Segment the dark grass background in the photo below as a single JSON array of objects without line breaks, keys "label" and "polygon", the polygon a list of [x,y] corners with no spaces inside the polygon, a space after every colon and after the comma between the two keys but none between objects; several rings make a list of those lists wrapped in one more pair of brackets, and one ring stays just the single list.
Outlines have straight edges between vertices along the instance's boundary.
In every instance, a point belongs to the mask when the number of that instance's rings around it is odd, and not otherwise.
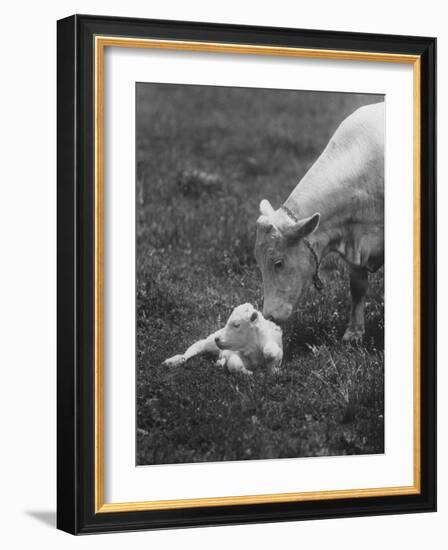
[{"label": "dark grass background", "polygon": [[359,106],[380,101],[382,97],[368,95],[156,84],[140,83],[136,88],[137,246],[137,464],[151,464],[377,453],[384,452],[384,374],[383,333],[384,325],[383,270],[370,277],[371,284],[366,307],[366,335],[363,345],[353,346],[340,343],[346,325],[349,307],[348,277],[343,261],[332,255],[323,262],[321,275],[326,284],[321,296],[311,287],[301,301],[300,310],[284,329],[285,360],[280,376],[261,373],[251,377],[230,375],[206,359],[194,359],[181,369],[161,367],[163,359],[183,351],[192,343],[223,326],[233,307],[246,301],[262,308],[261,278],[254,259],[255,225],[260,200],[267,197],[276,208],[282,203],[325,146],[338,124]]}]

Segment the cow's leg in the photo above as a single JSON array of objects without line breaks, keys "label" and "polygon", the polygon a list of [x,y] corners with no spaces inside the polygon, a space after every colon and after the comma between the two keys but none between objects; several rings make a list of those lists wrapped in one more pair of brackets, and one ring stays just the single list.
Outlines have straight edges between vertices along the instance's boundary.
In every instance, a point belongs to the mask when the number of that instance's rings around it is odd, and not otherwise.
[{"label": "cow's leg", "polygon": [[200,340],[191,345],[183,354],[176,355],[170,358],[165,360],[163,363],[164,366],[179,366],[183,364],[190,359],[197,356],[205,354],[211,354],[218,355],[220,351],[216,345],[215,340],[216,337],[219,331],[208,336],[206,339]]},{"label": "cow's leg", "polygon": [[365,298],[368,287],[368,271],[364,268],[358,268],[352,267],[350,270],[350,287],[352,302],[348,326],[343,337],[343,341],[359,341],[364,336],[364,318]]}]

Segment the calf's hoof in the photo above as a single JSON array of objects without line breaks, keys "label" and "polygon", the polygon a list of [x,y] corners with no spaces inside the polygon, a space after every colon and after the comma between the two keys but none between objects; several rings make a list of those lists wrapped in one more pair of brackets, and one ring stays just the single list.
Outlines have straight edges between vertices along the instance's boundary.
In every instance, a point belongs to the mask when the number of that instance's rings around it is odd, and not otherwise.
[{"label": "calf's hoof", "polygon": [[165,360],[162,364],[163,366],[172,367],[177,367],[183,365],[186,361],[183,355],[176,355],[172,357]]},{"label": "calf's hoof", "polygon": [[364,335],[364,330],[361,328],[354,328],[350,327],[348,328],[347,328],[343,337],[343,341],[345,342],[352,343],[361,343]]}]

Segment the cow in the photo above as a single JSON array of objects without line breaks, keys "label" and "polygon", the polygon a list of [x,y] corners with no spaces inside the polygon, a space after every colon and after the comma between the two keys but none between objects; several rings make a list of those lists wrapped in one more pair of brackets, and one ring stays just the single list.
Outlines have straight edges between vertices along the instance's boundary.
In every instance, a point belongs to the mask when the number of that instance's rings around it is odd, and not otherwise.
[{"label": "cow", "polygon": [[207,354],[217,357],[216,366],[225,367],[230,372],[237,372],[247,375],[252,375],[254,370],[261,368],[266,368],[272,373],[278,373],[283,357],[282,332],[279,326],[268,320],[250,304],[242,304],[234,309],[224,328],[219,330],[202,340],[197,341],[182,354],[176,355],[164,361],[162,365],[170,367],[180,366],[193,357]]},{"label": "cow", "polygon": [[334,252],[339,254],[349,266],[350,288],[352,301],[348,325],[343,336],[343,341],[358,341],[363,338],[365,298],[368,287],[368,274],[379,269],[384,264],[384,140],[385,108],[383,102],[361,107],[345,119],[336,130],[324,150],[280,208],[275,210],[266,199],[260,202],[260,216],[257,221],[255,256],[262,274],[264,298],[263,311],[264,316],[277,322],[283,322],[290,318],[305,288],[312,282],[320,289],[319,266],[323,258],[328,254]]}]

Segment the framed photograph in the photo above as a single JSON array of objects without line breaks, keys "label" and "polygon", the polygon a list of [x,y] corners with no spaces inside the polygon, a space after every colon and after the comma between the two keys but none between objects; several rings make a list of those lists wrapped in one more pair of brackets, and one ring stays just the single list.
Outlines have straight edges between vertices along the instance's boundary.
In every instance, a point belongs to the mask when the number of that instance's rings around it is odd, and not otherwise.
[{"label": "framed photograph", "polygon": [[436,429],[435,38],[117,18],[77,15],[58,21],[58,527],[72,534],[433,511],[436,507]]}]

